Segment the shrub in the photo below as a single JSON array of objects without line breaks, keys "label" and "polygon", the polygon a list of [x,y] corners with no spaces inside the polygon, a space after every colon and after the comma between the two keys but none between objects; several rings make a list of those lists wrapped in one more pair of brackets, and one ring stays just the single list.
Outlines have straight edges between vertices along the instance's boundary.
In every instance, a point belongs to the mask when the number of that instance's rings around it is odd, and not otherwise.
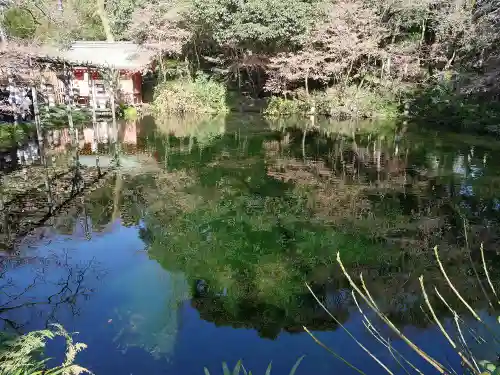
[{"label": "shrub", "polygon": [[132,106],[129,106],[124,104],[120,104],[119,106],[118,113],[120,117],[126,120],[133,120],[137,119],[138,115],[138,112],[136,108]]},{"label": "shrub", "polygon": [[410,114],[411,123],[419,127],[432,126],[433,128],[440,127],[458,132],[463,131],[498,134],[500,129],[500,105],[491,94],[481,94],[475,93],[465,94],[458,91],[455,86],[455,82],[449,82],[445,80],[441,80],[421,89],[414,91],[409,99],[410,105],[409,116]]},{"label": "shrub", "polygon": [[189,113],[207,113],[211,114],[220,113],[225,113],[229,111],[226,101],[227,90],[225,86],[221,83],[209,78],[205,73],[198,73],[193,81],[191,78],[183,78],[173,81],[167,81],[158,85],[155,91],[153,107],[156,113],[163,114],[174,113],[178,114]]},{"label": "shrub", "polygon": [[277,116],[298,114],[302,113],[306,113],[307,109],[307,103],[297,99],[287,99],[282,97],[274,96],[269,99],[269,100],[264,112],[265,115],[274,117]]},{"label": "shrub", "polygon": [[[68,122],[68,118],[67,109],[65,105],[58,105],[54,107],[42,107],[40,115],[41,121],[42,126],[46,129],[65,128],[69,126]],[[83,108],[72,112],[72,117],[74,126],[81,126],[87,124],[91,122],[92,116],[91,112],[87,109]]]},{"label": "shrub", "polygon": [[296,114],[308,114],[313,111],[318,115],[331,116],[341,119],[358,118],[396,118],[399,112],[397,104],[393,95],[370,89],[359,88],[355,86],[341,87],[334,86],[329,88],[325,91],[314,92],[309,95],[305,94],[304,90],[296,91],[294,99],[287,99],[280,97],[271,97],[264,112],[268,116],[276,116]]},{"label": "shrub", "polygon": [[[24,335],[15,337],[11,337],[2,332],[0,335],[0,375],[54,375],[58,374],[63,375],[76,375],[85,373],[92,374],[89,370],[74,364],[75,356],[87,346],[82,343],[74,343],[72,335],[67,333],[61,325],[57,324],[53,324],[51,329],[30,332]],[[48,359],[43,359],[43,354],[47,341],[56,337],[63,337],[66,342],[66,350],[64,362],[59,366],[49,369],[45,366]]]},{"label": "shrub", "polygon": [[378,91],[366,88],[359,88],[355,86],[349,86],[344,88],[332,87],[327,90],[316,98],[317,102],[318,112],[340,118],[392,118],[397,116],[398,110],[396,103],[392,96]]},{"label": "shrub", "polygon": [[32,124],[26,123],[21,123],[16,126],[16,125],[9,123],[0,123],[0,148],[8,148],[17,142],[21,142],[31,135],[35,133],[35,128]]}]

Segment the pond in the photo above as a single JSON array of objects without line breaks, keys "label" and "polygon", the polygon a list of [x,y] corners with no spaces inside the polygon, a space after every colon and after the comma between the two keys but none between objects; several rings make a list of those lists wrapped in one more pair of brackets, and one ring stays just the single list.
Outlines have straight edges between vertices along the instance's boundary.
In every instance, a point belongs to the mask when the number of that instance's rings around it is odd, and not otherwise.
[{"label": "pond", "polygon": [[[205,366],[214,374],[222,374],[222,361],[232,367],[240,359],[253,374],[263,374],[271,361],[273,374],[287,374],[300,357],[305,355],[296,374],[358,373],[317,344],[304,329],[366,374],[387,373],[363,351],[342,327],[342,325],[395,373],[404,373],[389,351],[366,330],[347,281],[336,260],[337,252],[355,281],[361,272],[377,304],[408,337],[438,361],[463,373],[459,358],[422,308],[425,304],[418,278],[424,274],[431,302],[437,314],[452,332],[452,314],[432,291],[434,285],[463,317],[469,328],[478,327],[441,276],[433,251],[435,245],[451,280],[484,319],[496,322],[476,276],[484,281],[478,248],[483,242],[492,283],[500,282],[497,247],[500,236],[500,144],[493,139],[417,130],[388,123],[340,123],[314,119],[273,121],[254,116],[232,114],[222,118],[198,119],[174,118],[155,122],[151,117],[122,123],[119,133],[120,168],[100,186],[75,199],[70,206],[33,231],[18,244],[16,252],[2,255],[0,322],[4,330],[27,332],[57,321],[89,347],[78,356],[78,363],[99,375],[131,374],[202,374]],[[434,371],[362,303],[361,307],[395,349],[426,373]],[[102,165],[110,161],[92,138],[91,127],[81,131],[81,164],[93,164],[92,154],[100,151]],[[493,345],[473,346],[473,350],[490,360],[497,357]],[[334,321],[315,300],[306,282],[338,321]],[[61,349],[58,342],[47,353],[56,358]]]}]

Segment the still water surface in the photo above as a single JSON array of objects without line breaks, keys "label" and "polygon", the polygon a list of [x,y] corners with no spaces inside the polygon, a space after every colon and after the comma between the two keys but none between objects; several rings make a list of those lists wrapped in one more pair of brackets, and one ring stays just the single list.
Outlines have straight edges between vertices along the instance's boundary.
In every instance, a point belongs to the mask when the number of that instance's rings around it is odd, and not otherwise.
[{"label": "still water surface", "polygon": [[[105,186],[77,199],[67,212],[60,214],[20,243],[18,256],[4,257],[0,311],[3,328],[22,332],[43,327],[57,320],[89,347],[78,358],[78,363],[99,375],[132,374],[202,374],[205,366],[214,374],[222,374],[221,362],[233,365],[240,359],[255,374],[263,374],[272,360],[274,374],[287,374],[298,358],[305,355],[297,374],[355,373],[316,344],[303,329],[304,325],[320,340],[368,374],[384,373],[316,303],[304,285],[306,281],[344,326],[397,373],[402,373],[389,353],[365,329],[346,282],[335,260],[339,250],[347,268],[357,275],[362,271],[377,301],[404,333],[429,353],[460,372],[460,361],[420,308],[423,303],[417,277],[421,274],[449,298],[452,294],[441,279],[431,249],[438,244],[451,278],[488,320],[487,303],[476,282],[466,250],[464,221],[472,251],[484,242],[494,282],[500,279],[497,256],[500,185],[500,144],[490,140],[445,133],[428,133],[358,124],[291,122],[269,122],[257,117],[236,117],[193,122],[176,118],[156,123],[149,118],[120,125],[120,170]],[[427,373],[434,372],[382,324],[377,324],[394,346]],[[80,148],[90,155],[94,153],[92,131],[83,131]],[[431,296],[439,316],[447,321],[452,315]],[[51,346],[48,354],[57,356],[59,345]],[[82,156],[82,163],[92,163],[88,156]],[[484,356],[495,355],[481,348]]]}]

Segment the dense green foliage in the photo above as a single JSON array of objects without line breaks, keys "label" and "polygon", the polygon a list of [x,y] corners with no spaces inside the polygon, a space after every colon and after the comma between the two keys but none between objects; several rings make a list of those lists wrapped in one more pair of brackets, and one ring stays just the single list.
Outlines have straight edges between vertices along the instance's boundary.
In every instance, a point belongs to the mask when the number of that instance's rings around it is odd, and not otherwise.
[{"label": "dense green foliage", "polygon": [[389,91],[385,94],[376,90],[363,88],[361,89],[351,86],[340,92],[334,87],[308,95],[302,90],[297,92],[295,98],[286,98],[278,96],[274,96],[270,98],[264,112],[268,116],[273,117],[282,115],[301,114],[316,114],[324,116],[331,116],[338,119],[359,118],[367,117],[370,118],[395,118],[399,114],[397,101]]},{"label": "dense green foliage", "polygon": [[193,0],[191,8],[187,14],[191,29],[199,35],[197,39],[204,43],[212,41],[217,46],[231,46],[235,49],[250,50],[257,52],[273,52],[292,49],[300,42],[300,38],[306,31],[314,19],[314,15],[317,11],[314,0],[265,0],[261,1],[209,0]]},{"label": "dense green foliage", "polygon": [[[209,69],[224,78],[228,87],[255,97],[273,94],[296,100],[302,104],[289,105],[284,109],[304,113],[313,109],[320,113],[341,117],[371,117],[393,115],[397,107],[422,96],[422,90],[441,84],[443,75],[451,77],[454,99],[475,95],[481,79],[495,71],[496,43],[495,16],[487,12],[481,13],[479,7],[453,0],[439,2],[431,4],[425,1],[375,3],[362,0],[351,1],[275,2],[257,0],[248,2],[174,1],[158,2],[169,10],[164,17],[154,5],[141,10],[141,20],[131,26],[132,35],[135,28],[143,35],[148,28],[151,32],[146,40],[170,43],[173,34],[183,35],[176,40],[174,51],[190,60],[193,69]],[[273,114],[281,110],[275,100],[267,111]],[[439,108],[424,106],[422,112],[438,112]],[[438,96],[433,99],[439,102],[446,100]]]},{"label": "dense green foliage", "polygon": [[210,79],[207,75],[200,73],[193,79],[187,78],[171,81],[166,81],[157,86],[155,90],[155,109],[160,114],[164,114],[207,113],[225,113],[228,109],[226,103],[226,87],[220,83]]},{"label": "dense green foliage", "polygon": [[14,8],[7,9],[3,15],[4,19],[4,23],[7,33],[12,36],[16,38],[26,39],[33,38],[36,30],[36,24],[32,14],[28,10],[21,8]]},{"label": "dense green foliage", "polygon": [[11,148],[13,144],[24,141],[28,137],[34,135],[35,129],[32,124],[25,123],[21,123],[16,126],[10,123],[4,123],[0,122],[0,150],[5,149]]},{"label": "dense green foliage", "polygon": [[115,36],[119,39],[123,39],[126,35],[129,26],[132,21],[133,14],[135,10],[139,7],[143,6],[143,0],[112,0],[106,2],[107,9],[110,16],[112,30]]},{"label": "dense green foliage", "polygon": [[[65,105],[60,105],[53,107],[47,107],[43,108],[41,115],[41,119],[42,125],[45,129],[67,127],[67,110]],[[72,113],[73,122],[75,126],[81,126],[87,124],[91,121],[91,114],[90,110],[86,109],[81,109]]]},{"label": "dense green foliage", "polygon": [[[62,14],[43,12],[56,6],[47,0],[42,5],[26,1],[26,7],[34,16],[37,37],[67,42],[76,39],[101,39],[105,37],[159,43],[168,55],[188,63],[191,74],[202,69],[231,91],[236,91],[248,97],[259,98],[275,95],[288,99],[298,100],[300,104],[286,106],[285,110],[306,113],[311,111],[338,117],[372,117],[393,115],[396,108],[409,101],[416,109],[414,113],[445,117],[450,109],[446,102],[475,101],[481,91],[481,100],[494,97],[499,75],[497,0],[488,0],[478,3],[459,0],[420,1],[316,0],[251,0],[247,1],[183,0],[114,0],[107,3],[104,13],[97,6],[101,1],[79,0],[65,4]],[[443,97],[433,89],[443,84],[443,77],[447,77],[448,93]],[[185,97],[174,98],[183,91],[163,85],[177,103]],[[9,28],[11,36],[32,38],[21,29]],[[183,76],[181,81],[171,85],[191,89],[192,83]],[[267,112],[274,114],[282,110],[273,100]],[[220,111],[225,107],[218,105],[210,108]],[[471,113],[459,112],[466,117],[473,118]],[[425,101],[431,91],[432,102]],[[203,84],[211,84],[212,80],[203,80]]]}]

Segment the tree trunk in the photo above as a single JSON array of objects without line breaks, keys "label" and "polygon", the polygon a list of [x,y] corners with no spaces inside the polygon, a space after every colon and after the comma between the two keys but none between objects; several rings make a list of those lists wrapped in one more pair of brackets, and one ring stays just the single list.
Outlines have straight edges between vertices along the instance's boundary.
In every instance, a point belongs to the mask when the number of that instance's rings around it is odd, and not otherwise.
[{"label": "tree trunk", "polygon": [[114,37],[111,28],[108,16],[106,12],[105,5],[105,0],[97,0],[97,12],[101,20],[104,31],[106,36],[106,40],[109,42],[115,42]]}]

